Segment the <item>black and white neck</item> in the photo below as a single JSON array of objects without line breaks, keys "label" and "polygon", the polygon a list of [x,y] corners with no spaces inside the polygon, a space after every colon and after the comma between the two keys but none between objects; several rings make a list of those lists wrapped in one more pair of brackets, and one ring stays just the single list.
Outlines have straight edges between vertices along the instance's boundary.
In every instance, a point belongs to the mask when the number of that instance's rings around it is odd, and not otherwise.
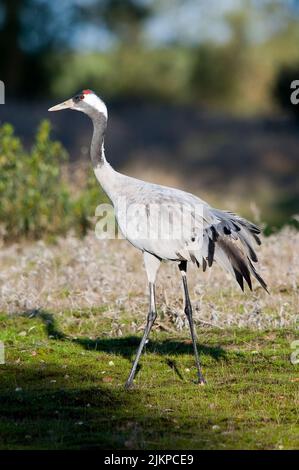
[{"label": "black and white neck", "polygon": [[105,154],[104,141],[108,118],[108,112],[105,104],[96,94],[91,94],[86,96],[85,97],[84,104],[85,106],[83,111],[91,118],[93,125],[93,133],[90,150],[90,155],[94,172],[97,179],[108,196],[115,203],[115,196],[117,192],[117,188],[121,175],[113,169],[106,159]]},{"label": "black and white neck", "polygon": [[93,133],[90,150],[90,155],[92,163],[94,170],[106,164],[108,164],[105,157],[104,141],[108,118],[108,114],[106,106],[104,102],[100,98],[93,94],[91,94],[86,96],[85,103],[87,106],[84,110],[89,116],[93,123]]}]

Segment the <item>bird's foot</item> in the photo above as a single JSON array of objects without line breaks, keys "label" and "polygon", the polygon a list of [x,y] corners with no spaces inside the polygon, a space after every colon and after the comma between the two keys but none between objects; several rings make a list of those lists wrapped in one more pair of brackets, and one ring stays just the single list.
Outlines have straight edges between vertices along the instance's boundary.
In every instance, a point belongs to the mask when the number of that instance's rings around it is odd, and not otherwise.
[{"label": "bird's foot", "polygon": [[207,385],[207,383],[204,377],[202,376],[204,375],[200,375],[198,378],[197,382],[196,382],[198,385],[203,386]]},{"label": "bird's foot", "polygon": [[124,390],[128,390],[132,389],[133,385],[133,380],[130,380],[128,379],[125,384],[124,388],[126,389]]}]

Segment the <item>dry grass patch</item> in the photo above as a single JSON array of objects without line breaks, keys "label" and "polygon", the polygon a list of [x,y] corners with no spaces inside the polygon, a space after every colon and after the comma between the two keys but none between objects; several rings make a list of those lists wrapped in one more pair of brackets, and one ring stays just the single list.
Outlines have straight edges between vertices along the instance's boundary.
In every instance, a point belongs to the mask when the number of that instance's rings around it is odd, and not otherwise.
[{"label": "dry grass patch", "polygon": [[[3,312],[14,313],[41,309],[64,315],[65,310],[72,312],[88,311],[92,313],[90,326],[96,328],[98,315],[114,320],[114,332],[121,334],[123,313],[126,312],[126,322],[131,322],[132,332],[142,325],[147,311],[147,293],[146,278],[142,264],[142,255],[124,240],[97,240],[91,231],[83,240],[70,235],[57,239],[56,244],[48,244],[44,241],[20,243],[2,247],[0,251],[0,286],[1,291],[0,308]],[[190,293],[193,301],[195,318],[198,324],[220,327],[234,326],[258,328],[298,326],[298,307],[299,270],[297,257],[299,249],[299,232],[285,229],[279,233],[263,239],[263,244],[258,251],[260,262],[259,270],[268,283],[271,295],[264,293],[260,287],[255,285],[253,293],[247,292],[243,294],[234,281],[216,265],[205,273],[192,266],[189,270]],[[157,286],[159,314],[158,327],[163,329],[180,330],[186,325],[182,307],[183,302],[180,276],[175,264],[165,263],[160,269]]]}]

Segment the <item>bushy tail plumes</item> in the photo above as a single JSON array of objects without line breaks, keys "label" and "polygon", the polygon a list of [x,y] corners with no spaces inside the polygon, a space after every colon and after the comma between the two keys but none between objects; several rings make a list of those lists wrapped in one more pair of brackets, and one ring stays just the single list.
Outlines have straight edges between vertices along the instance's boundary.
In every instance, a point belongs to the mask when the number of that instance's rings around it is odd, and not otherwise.
[{"label": "bushy tail plumes", "polygon": [[[236,279],[242,290],[244,290],[244,279],[252,291],[251,275],[256,279],[265,290],[269,293],[265,282],[257,272],[252,262],[259,261],[252,245],[253,239],[259,246],[261,243],[259,236],[260,232],[259,228],[252,223],[232,213],[213,209],[214,215],[219,219],[219,223],[209,227],[206,231],[207,240],[207,254],[206,258],[210,267],[214,260],[233,276]],[[206,263],[203,259],[203,268],[206,269]]]},{"label": "bushy tail plumes", "polygon": [[248,285],[251,291],[252,289],[251,275],[255,277],[260,284],[268,293],[267,286],[265,282],[259,274],[258,274],[248,256],[246,256],[236,244],[229,240],[223,238],[219,238],[215,246],[215,259],[222,267],[233,275],[237,281],[243,291],[244,291],[244,279]]}]

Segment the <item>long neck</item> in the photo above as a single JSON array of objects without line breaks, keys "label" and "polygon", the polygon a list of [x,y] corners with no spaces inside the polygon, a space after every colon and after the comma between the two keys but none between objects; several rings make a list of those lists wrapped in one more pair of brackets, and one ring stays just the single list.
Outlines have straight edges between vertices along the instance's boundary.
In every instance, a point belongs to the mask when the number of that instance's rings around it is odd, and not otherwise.
[{"label": "long neck", "polygon": [[104,150],[104,137],[106,129],[107,124],[107,120],[105,116],[101,113],[96,113],[95,115],[91,116],[93,124],[93,134],[91,144],[90,153],[92,164],[94,169],[101,167],[102,165],[106,163],[105,155]]},{"label": "long neck", "polygon": [[105,158],[104,141],[104,137],[107,124],[107,118],[102,113],[98,113],[90,116],[93,122],[93,127],[94,127],[91,145],[90,154],[95,175],[104,190],[114,204],[118,192],[118,178],[120,174],[114,170]]}]

